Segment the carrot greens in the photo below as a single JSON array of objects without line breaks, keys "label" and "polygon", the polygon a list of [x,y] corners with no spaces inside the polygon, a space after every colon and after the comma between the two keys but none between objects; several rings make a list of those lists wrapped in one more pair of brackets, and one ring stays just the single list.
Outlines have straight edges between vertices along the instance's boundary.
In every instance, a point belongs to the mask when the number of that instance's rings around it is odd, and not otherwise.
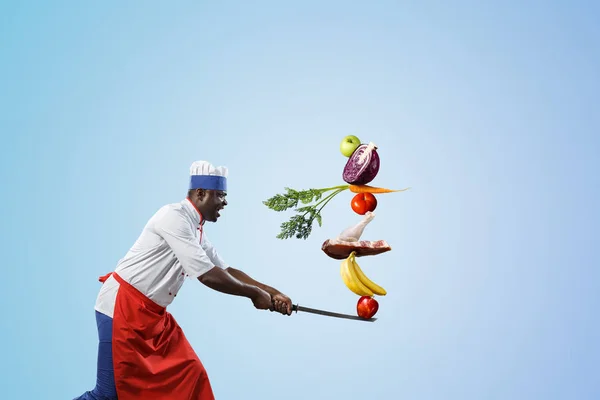
[{"label": "carrot greens", "polygon": [[352,192],[357,193],[389,193],[406,190],[408,189],[395,190],[371,186],[363,184],[359,185],[353,184],[346,184],[325,188],[316,189],[296,190],[285,186],[285,193],[275,195],[263,202],[268,208],[278,212],[294,209],[295,213],[288,221],[282,223],[280,227],[281,231],[276,237],[279,239],[286,239],[294,237],[298,239],[306,239],[311,233],[314,220],[322,227],[322,209],[338,194],[343,191],[348,189]]},{"label": "carrot greens", "polygon": [[276,237],[279,239],[287,239],[293,237],[300,239],[306,239],[311,233],[314,220],[322,227],[322,216],[321,211],[331,199],[344,190],[348,189],[349,185],[340,185],[327,188],[301,190],[297,190],[286,187],[286,192],[282,194],[277,194],[263,202],[268,208],[278,212],[284,211],[293,208],[296,214],[287,221],[282,223],[280,227],[281,231]]}]

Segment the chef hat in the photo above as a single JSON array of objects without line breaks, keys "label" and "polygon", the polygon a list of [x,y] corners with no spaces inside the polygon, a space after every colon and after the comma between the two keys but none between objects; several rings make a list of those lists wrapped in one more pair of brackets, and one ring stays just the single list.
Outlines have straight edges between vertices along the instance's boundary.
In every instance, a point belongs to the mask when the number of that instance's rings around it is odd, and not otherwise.
[{"label": "chef hat", "polygon": [[228,171],[227,167],[220,166],[216,167],[207,161],[194,161],[190,168],[190,174],[189,189],[202,189],[226,191],[227,189],[227,179]]}]

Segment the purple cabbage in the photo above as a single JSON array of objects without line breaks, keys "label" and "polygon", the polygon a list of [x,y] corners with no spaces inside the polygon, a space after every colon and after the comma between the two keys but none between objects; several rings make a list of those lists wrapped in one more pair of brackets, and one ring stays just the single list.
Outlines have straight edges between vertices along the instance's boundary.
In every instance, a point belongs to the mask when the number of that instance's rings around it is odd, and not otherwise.
[{"label": "purple cabbage", "polygon": [[367,184],[373,180],[377,175],[379,170],[380,164],[379,156],[376,150],[378,148],[372,143],[367,144],[360,144],[349,158],[344,168],[342,176],[344,181],[349,184],[354,184],[358,185]]}]

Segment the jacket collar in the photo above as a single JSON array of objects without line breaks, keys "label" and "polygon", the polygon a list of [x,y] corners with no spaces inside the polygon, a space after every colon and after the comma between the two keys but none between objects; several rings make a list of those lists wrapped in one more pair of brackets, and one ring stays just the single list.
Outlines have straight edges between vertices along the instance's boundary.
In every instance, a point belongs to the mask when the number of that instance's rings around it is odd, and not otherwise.
[{"label": "jacket collar", "polygon": [[187,197],[181,202],[184,208],[190,216],[192,219],[195,225],[199,226],[204,225],[205,220],[203,218],[201,213],[188,197]]}]

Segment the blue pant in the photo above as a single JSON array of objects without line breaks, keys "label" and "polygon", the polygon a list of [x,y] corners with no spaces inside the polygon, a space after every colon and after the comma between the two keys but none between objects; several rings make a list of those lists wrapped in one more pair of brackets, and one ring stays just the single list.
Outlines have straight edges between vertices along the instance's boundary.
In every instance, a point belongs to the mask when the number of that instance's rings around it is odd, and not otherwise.
[{"label": "blue pant", "polygon": [[114,378],[112,350],[112,319],[105,315],[96,311],[96,318],[99,342],[98,349],[96,386],[92,391],[88,391],[72,400],[118,400]]}]

